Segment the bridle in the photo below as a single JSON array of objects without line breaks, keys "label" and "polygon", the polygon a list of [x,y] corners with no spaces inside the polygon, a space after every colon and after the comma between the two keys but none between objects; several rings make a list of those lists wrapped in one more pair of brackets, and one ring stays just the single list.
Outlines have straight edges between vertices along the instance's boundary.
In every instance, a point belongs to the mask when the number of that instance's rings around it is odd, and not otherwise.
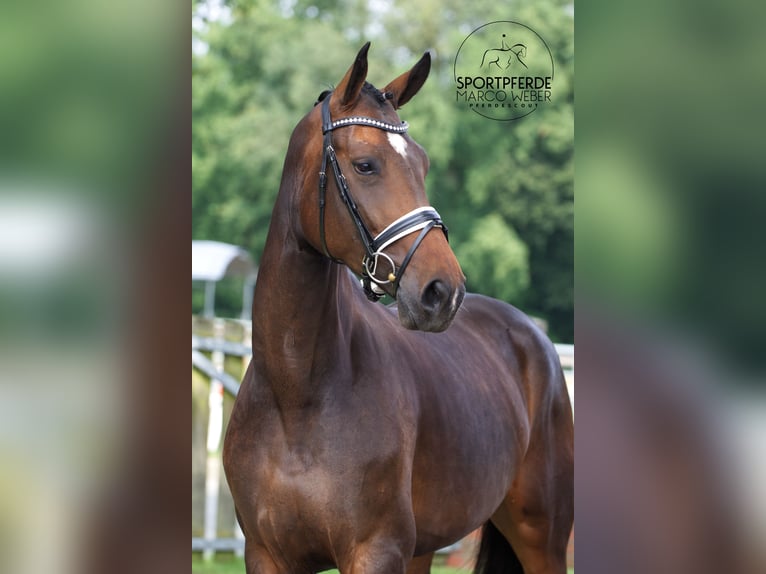
[{"label": "bridle", "polygon": [[[344,263],[329,253],[325,235],[325,212],[327,181],[327,163],[331,165],[338,191],[357,229],[365,250],[365,255],[362,262],[362,286],[368,299],[377,302],[385,293],[381,285],[392,284],[394,298],[402,277],[415,252],[429,231],[436,227],[440,227],[448,239],[448,230],[437,211],[430,206],[413,209],[390,224],[380,233],[373,237],[365,223],[351,194],[347,181],[340,168],[332,142],[332,131],[352,125],[361,125],[371,127],[398,134],[405,134],[408,128],[407,122],[396,125],[372,118],[361,116],[353,116],[332,121],[330,113],[330,105],[331,92],[322,100],[323,157],[319,176],[319,223],[322,248],[326,256],[337,263]],[[383,251],[399,240],[417,231],[421,231],[404,258],[398,270],[390,256]],[[385,260],[390,267],[390,271],[384,280],[378,279],[376,274],[381,259]]]}]

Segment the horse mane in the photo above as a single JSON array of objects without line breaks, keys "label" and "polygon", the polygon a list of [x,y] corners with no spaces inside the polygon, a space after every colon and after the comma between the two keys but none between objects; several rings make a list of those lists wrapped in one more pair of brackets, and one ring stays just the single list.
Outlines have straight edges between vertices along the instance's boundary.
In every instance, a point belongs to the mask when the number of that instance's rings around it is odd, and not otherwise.
[{"label": "horse mane", "polygon": [[[393,99],[393,94],[390,92],[382,92],[370,83],[365,81],[362,88],[362,92],[371,96],[382,106],[389,100]],[[319,95],[314,105],[315,106],[323,101],[333,90],[324,90]]]}]

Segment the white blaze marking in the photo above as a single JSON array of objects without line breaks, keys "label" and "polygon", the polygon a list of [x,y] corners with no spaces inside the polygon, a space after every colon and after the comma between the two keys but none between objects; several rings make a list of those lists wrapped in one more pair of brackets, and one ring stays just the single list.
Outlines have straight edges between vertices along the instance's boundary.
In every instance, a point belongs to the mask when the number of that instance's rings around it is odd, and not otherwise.
[{"label": "white blaze marking", "polygon": [[390,143],[397,153],[406,158],[407,141],[405,139],[401,134],[399,134],[388,132],[387,136]]}]

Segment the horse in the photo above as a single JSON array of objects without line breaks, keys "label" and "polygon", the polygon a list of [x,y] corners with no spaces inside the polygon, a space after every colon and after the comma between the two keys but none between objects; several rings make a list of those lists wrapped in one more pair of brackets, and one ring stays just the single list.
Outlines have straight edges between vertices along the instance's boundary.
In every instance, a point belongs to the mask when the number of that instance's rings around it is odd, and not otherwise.
[{"label": "horse", "polygon": [[[380,91],[367,81],[367,42],[335,89],[325,93],[292,132],[255,289],[252,317],[253,354],[234,405],[224,443],[223,464],[244,536],[246,574],[311,573],[337,567],[342,574],[427,574],[435,552],[484,525],[476,572],[564,573],[566,547],[573,520],[573,421],[561,367],[553,345],[531,319],[511,305],[465,291],[465,277],[448,243],[447,226],[427,200],[424,181],[429,164],[425,151],[410,137],[397,111],[418,93],[431,70],[429,53]],[[391,306],[372,302],[384,293],[396,300]]]}]

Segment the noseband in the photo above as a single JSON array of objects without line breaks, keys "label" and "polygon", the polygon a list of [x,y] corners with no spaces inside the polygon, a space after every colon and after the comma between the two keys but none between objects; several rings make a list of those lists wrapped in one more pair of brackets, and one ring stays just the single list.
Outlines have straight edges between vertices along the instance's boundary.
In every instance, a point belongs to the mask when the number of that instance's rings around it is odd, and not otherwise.
[{"label": "noseband", "polygon": [[[405,134],[409,126],[406,122],[396,125],[372,118],[360,116],[353,116],[332,121],[330,114],[330,93],[322,101],[322,116],[323,150],[322,165],[319,175],[319,219],[321,243],[325,255],[336,262],[343,263],[330,255],[326,241],[324,225],[327,182],[327,164],[330,163],[339,193],[357,229],[365,250],[365,255],[362,262],[362,285],[367,298],[373,301],[379,300],[385,293],[381,286],[391,283],[395,297],[402,276],[416,250],[431,229],[438,226],[448,238],[448,230],[437,211],[430,206],[416,208],[400,217],[390,224],[380,233],[373,237],[363,220],[339,165],[332,142],[332,131],[351,125],[361,125],[371,127],[398,134]],[[384,252],[387,247],[416,231],[420,232],[399,267],[398,271],[392,258]],[[391,267],[385,281],[376,278],[381,258]]]}]

